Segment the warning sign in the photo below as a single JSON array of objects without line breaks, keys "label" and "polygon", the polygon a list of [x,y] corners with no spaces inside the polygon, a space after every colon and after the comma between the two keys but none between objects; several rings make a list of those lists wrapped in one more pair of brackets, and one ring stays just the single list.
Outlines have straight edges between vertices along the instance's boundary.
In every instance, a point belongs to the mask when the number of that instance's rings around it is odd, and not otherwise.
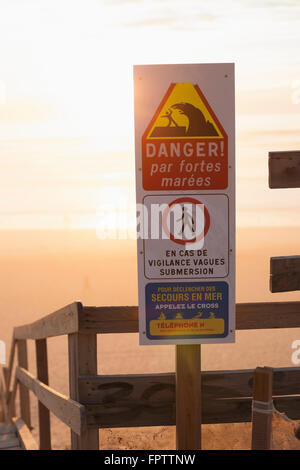
[{"label": "warning sign", "polygon": [[190,64],[183,65],[134,66],[135,112],[136,192],[137,204],[137,243],[139,298],[139,322],[140,344],[191,344],[230,343],[235,341],[235,125],[234,102],[234,64]]},{"label": "warning sign", "polygon": [[[203,247],[204,237],[207,233],[210,225],[210,217],[207,208],[200,200],[193,197],[184,196],[175,199],[171,197],[171,201],[167,204],[162,213],[162,226],[164,234],[173,242],[188,247],[190,246],[194,249]],[[171,214],[174,214],[172,228],[171,225]]]},{"label": "warning sign", "polygon": [[162,190],[166,191],[173,190],[225,189],[228,184],[227,168],[228,164],[228,153],[227,136],[217,117],[207,101],[199,86],[191,83],[172,83],[169,87],[150,123],[144,133],[142,141],[143,175],[143,186],[145,190]]},{"label": "warning sign", "polygon": [[[144,240],[144,271],[146,279],[188,279],[223,278],[227,276],[229,268],[228,205],[228,197],[222,194],[218,195],[203,194],[199,195],[179,197],[175,195],[153,195],[144,197],[144,202],[148,218],[149,235]],[[155,210],[159,209],[159,213],[155,214]],[[155,230],[151,228],[154,223]]]}]

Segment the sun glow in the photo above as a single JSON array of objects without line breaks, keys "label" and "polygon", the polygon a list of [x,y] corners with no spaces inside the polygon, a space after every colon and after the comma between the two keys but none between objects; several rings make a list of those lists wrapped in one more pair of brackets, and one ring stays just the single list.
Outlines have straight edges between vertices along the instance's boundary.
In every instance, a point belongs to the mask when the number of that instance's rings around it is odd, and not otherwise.
[{"label": "sun glow", "polygon": [[[162,63],[235,62],[237,82],[237,193],[238,215],[243,224],[277,223],[273,214],[280,204],[293,209],[295,198],[291,191],[280,195],[268,192],[265,159],[271,143],[279,149],[288,150],[298,148],[299,110],[299,65],[298,57],[300,6],[295,2],[268,1],[237,2],[233,0],[214,0],[210,2],[166,0],[162,9],[161,2],[114,1],[28,0],[1,0],[0,39],[4,46],[1,56],[0,86],[1,198],[1,228],[95,227],[95,213],[107,198],[121,199],[134,190],[133,168],[134,162],[133,89],[132,64]],[[105,182],[103,174],[124,172],[132,169],[131,177],[115,177]],[[121,188],[113,194],[106,192],[106,184]],[[282,216],[294,221],[286,210]],[[256,215],[264,211],[264,217]]]}]

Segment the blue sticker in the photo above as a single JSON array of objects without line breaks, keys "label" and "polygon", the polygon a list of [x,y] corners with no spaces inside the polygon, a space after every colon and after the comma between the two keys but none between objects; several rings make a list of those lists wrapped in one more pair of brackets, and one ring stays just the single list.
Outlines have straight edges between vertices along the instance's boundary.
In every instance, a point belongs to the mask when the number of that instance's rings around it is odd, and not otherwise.
[{"label": "blue sticker", "polygon": [[150,283],[146,285],[146,333],[148,338],[153,340],[178,339],[198,339],[223,338],[228,335],[228,284],[225,282],[197,282],[191,283],[182,282],[178,283]]}]

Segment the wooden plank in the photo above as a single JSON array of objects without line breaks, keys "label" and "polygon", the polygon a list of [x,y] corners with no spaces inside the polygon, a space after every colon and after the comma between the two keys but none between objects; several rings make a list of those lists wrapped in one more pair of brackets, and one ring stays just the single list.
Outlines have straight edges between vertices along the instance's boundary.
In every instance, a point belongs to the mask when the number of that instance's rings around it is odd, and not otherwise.
[{"label": "wooden plank", "polygon": [[4,370],[2,367],[0,370],[0,422],[5,422],[8,418],[7,398],[6,393],[6,388],[5,381]]},{"label": "wooden plank", "polygon": [[277,152],[269,152],[269,188],[300,188],[300,151],[279,151]]},{"label": "wooden plank", "polygon": [[153,423],[153,425],[164,425],[168,423],[175,424],[175,374],[154,374],[152,375],[128,376],[124,375],[114,376],[83,376],[79,378],[79,387],[82,403],[87,404],[87,413],[90,409],[93,414],[93,405],[101,405],[95,409],[99,416],[99,421],[107,428],[106,424],[114,423],[115,428],[119,422],[129,426],[142,425],[137,423]]},{"label": "wooden plank", "polygon": [[53,414],[72,429],[75,433],[80,434],[85,431],[86,424],[85,407],[71,399],[60,393],[55,391],[48,386],[42,383],[31,374],[23,368],[17,367],[16,370],[16,376],[19,382],[20,382],[35,394],[39,401],[45,405]]},{"label": "wooden plank", "polygon": [[110,307],[97,307],[83,306],[83,313],[80,319],[79,328],[82,333],[129,333],[138,332],[138,307],[134,306]]},{"label": "wooden plank", "polygon": [[[156,407],[157,414],[153,414],[153,408],[150,413],[144,408],[140,410],[127,408],[127,414],[125,414],[124,409],[114,409],[112,412],[112,408],[108,414],[108,407],[101,405],[87,405],[87,424],[92,427],[97,428],[107,428],[157,426],[171,426],[176,424],[176,420],[175,413],[171,412],[169,407],[163,408]],[[235,398],[233,399],[213,400],[203,403],[202,424],[211,424],[232,423],[251,422],[252,399],[248,398]],[[295,420],[300,420],[300,396],[295,397],[280,397],[274,399],[275,406],[280,411],[286,413],[289,418]],[[117,412],[121,413],[120,417]]]},{"label": "wooden plank", "polygon": [[[78,333],[68,334],[68,349],[69,371],[69,392],[70,398],[74,400],[74,401],[78,401],[78,395],[79,397],[78,390]],[[71,449],[76,451],[79,447],[79,440],[76,434],[71,429]]]},{"label": "wooden plank", "polygon": [[[31,430],[30,400],[29,391],[23,384],[20,384],[20,399],[21,417],[26,424]],[[26,340],[17,340],[18,352],[18,361],[19,367],[23,368],[27,370],[28,368],[28,361],[27,344]]]},{"label": "wooden plank", "polygon": [[293,302],[271,302],[245,303],[237,304],[236,329],[240,330],[259,329],[290,328],[300,328],[300,302]]},{"label": "wooden plank", "polygon": [[81,314],[82,306],[80,302],[75,302],[33,323],[17,327],[14,330],[14,335],[16,339],[40,339],[78,332],[79,318]]},{"label": "wooden plank", "polygon": [[203,402],[203,406],[202,423],[205,424],[238,423],[245,422],[251,422],[251,412],[252,400],[248,398],[235,398],[233,399],[229,399],[211,400],[207,402]]},{"label": "wooden plank", "polygon": [[[79,354],[79,363],[77,381],[77,388],[78,386],[78,379],[81,374],[88,374],[97,375],[97,335],[93,334],[78,334],[79,342],[79,346],[78,350]],[[87,429],[84,435],[80,436],[81,440],[80,447],[87,450],[99,450],[99,434],[98,430],[92,429]],[[78,389],[79,398],[79,402],[81,402],[80,390]]]},{"label": "wooden plank", "polygon": [[104,429],[107,428],[138,427],[155,426],[171,426],[176,424],[175,399],[174,400],[173,405],[169,406],[163,402],[159,404],[151,405],[151,408],[146,408],[144,404],[135,403],[130,407],[128,403],[119,403],[119,407],[113,407],[109,408],[109,405],[86,405],[87,419],[87,423],[89,427]]},{"label": "wooden plank", "polygon": [[17,379],[15,375],[12,391],[9,394],[8,409],[8,419],[12,419],[15,415],[15,405],[17,389],[18,385],[19,385]]},{"label": "wooden plank", "polygon": [[270,260],[270,289],[272,293],[279,292],[284,292],[300,290],[300,256],[282,256],[280,257],[272,257]]},{"label": "wooden plank", "polygon": [[[39,423],[39,450],[51,450],[51,439],[50,418],[50,414],[48,409],[39,401],[38,403]],[[46,339],[35,340],[36,348],[36,355],[37,377],[40,381],[46,385],[49,385],[48,368],[47,341]]]},{"label": "wooden plank", "polygon": [[10,423],[0,423],[0,437],[3,434],[11,434],[16,432],[14,425]]},{"label": "wooden plank", "polygon": [[4,369],[5,381],[6,387],[6,399],[7,407],[9,410],[9,416],[15,416],[16,412],[15,405],[15,401],[11,402],[12,392],[10,389],[11,380],[15,356],[16,348],[16,341],[13,333],[12,337],[10,353],[8,367]]},{"label": "wooden plank", "polygon": [[[82,403],[87,405],[88,424],[93,425],[98,422],[99,427],[117,427],[175,425],[175,373],[164,374],[99,376],[79,376],[79,387]],[[253,380],[254,370],[245,370],[243,371],[205,371],[201,373],[203,410],[205,417],[205,423],[224,422],[240,422],[251,420],[251,404],[253,389]],[[296,394],[295,402],[289,402],[292,410],[288,407],[280,411],[297,413],[293,419],[300,415],[300,411],[297,407],[297,398],[300,394],[300,368],[280,368],[274,370],[274,396]],[[221,414],[218,418],[217,411]],[[228,412],[225,408],[225,400]]]},{"label": "wooden plank", "polygon": [[13,448],[20,445],[17,436],[16,429],[14,425],[10,423],[0,423],[0,450],[4,450],[8,449]]},{"label": "wooden plank", "polygon": [[[81,403],[88,405],[99,404],[103,403],[108,405],[112,408],[120,403],[129,407],[145,405],[148,407],[153,397],[154,401],[163,401],[166,405],[170,403],[174,404],[175,396],[175,373],[167,373],[163,374],[121,375],[105,376],[107,375],[88,376],[79,376],[79,391],[81,399]],[[209,371],[202,371],[202,395],[204,401],[213,399],[236,398],[251,397],[253,392],[253,385],[254,369],[249,370]],[[278,396],[283,395],[300,394],[300,368],[293,367],[291,368],[282,368],[274,369],[273,390],[274,395]]]},{"label": "wooden plank", "polygon": [[[253,393],[254,371],[253,369],[246,370],[206,371],[202,371],[202,388],[203,400],[228,398],[251,397]],[[292,367],[290,368],[279,368],[273,369],[273,396],[296,395],[300,394],[300,368],[296,367]]]},{"label": "wooden plank", "polygon": [[[258,329],[289,328],[300,327],[300,302],[258,302],[256,303],[240,303],[236,305],[236,328],[239,330]],[[82,315],[79,322],[79,328],[82,333],[92,333],[96,334],[115,333],[133,333],[138,332],[138,307],[124,307],[83,307]]]},{"label": "wooden plank", "polygon": [[[149,408],[138,406],[130,408],[121,407],[109,410],[108,406],[98,405],[87,405],[87,421],[88,425],[96,428],[108,428],[158,426],[171,426],[176,424],[175,400],[174,398],[173,407],[167,403],[156,403],[156,406]],[[236,398],[238,399],[212,400],[206,403],[203,400],[202,413],[202,424],[234,423],[235,422],[247,422],[251,421],[251,408],[252,400],[249,398]]]},{"label": "wooden plank", "polygon": [[300,418],[300,395],[295,396],[283,397],[273,397],[273,402],[275,407],[279,412],[284,413],[291,419],[294,420],[299,420]]},{"label": "wooden plank", "polygon": [[5,369],[6,371],[6,390],[9,391],[10,389],[10,385],[12,374],[13,366],[14,362],[16,345],[16,341],[13,333],[11,345],[9,360],[7,369]]},{"label": "wooden plank", "polygon": [[176,345],[176,371],[175,375],[176,379],[176,450],[201,450],[201,372],[200,349],[200,345]]},{"label": "wooden plank", "polygon": [[124,406],[126,410],[136,406],[140,407],[143,406],[150,409],[155,408],[160,402],[166,404],[170,402],[175,403],[175,373],[167,373],[165,374],[121,375],[106,376],[102,375],[92,376],[79,376],[79,387],[82,403],[87,405],[100,404],[107,405],[107,409],[114,412],[114,408],[120,408]]},{"label": "wooden plank", "polygon": [[[79,386],[82,402],[87,404],[87,413],[89,413],[90,419],[89,424],[101,423],[101,427],[111,427],[125,426],[162,425],[175,424],[175,374],[154,374],[148,376],[144,375],[140,376],[83,376],[79,378]],[[95,411],[98,417],[92,416]]]},{"label": "wooden plank", "polygon": [[38,450],[38,446],[32,434],[29,429],[21,418],[12,418],[12,420],[16,427],[17,433],[19,437],[22,448],[26,450]]},{"label": "wooden plank", "polygon": [[14,427],[10,432],[6,433],[4,433],[0,434],[0,442],[5,441],[8,437],[8,436],[12,437],[16,436],[16,430]]},{"label": "wooden plank", "polygon": [[0,450],[4,450],[8,449],[12,447],[18,447],[19,445],[19,439],[15,436],[16,437],[8,436],[6,440],[0,441]]},{"label": "wooden plank", "polygon": [[[82,374],[88,374],[97,375],[97,337],[93,334],[73,334],[68,336],[69,346],[69,378],[70,394],[71,398],[81,403],[81,396],[79,388],[79,376]],[[79,437],[71,433],[71,440],[72,450],[99,450],[99,434],[97,430],[93,429],[86,429],[84,434]]]},{"label": "wooden plank", "polygon": [[257,367],[254,374],[253,404],[252,413],[252,450],[270,450],[272,441],[272,406],[273,408],[272,399],[273,369],[268,367]]}]

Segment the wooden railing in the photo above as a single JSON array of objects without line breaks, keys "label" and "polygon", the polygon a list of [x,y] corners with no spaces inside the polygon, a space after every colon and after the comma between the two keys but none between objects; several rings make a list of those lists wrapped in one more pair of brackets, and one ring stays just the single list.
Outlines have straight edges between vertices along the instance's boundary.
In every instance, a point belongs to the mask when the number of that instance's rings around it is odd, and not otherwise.
[{"label": "wooden railing", "polygon": [[[115,333],[134,333],[138,331],[138,307],[88,307],[76,302],[31,324],[15,328],[8,367],[3,370],[0,388],[6,420],[15,417],[15,399],[18,385],[20,393],[20,408],[19,427],[28,434],[31,424],[29,390],[35,394],[39,402],[39,425],[40,449],[51,449],[51,438],[49,412],[53,413],[71,429],[71,441],[72,449],[99,449],[99,428],[175,425],[175,373],[128,375],[97,375],[97,334]],[[208,371],[202,373],[202,423],[246,422],[251,420],[251,407],[253,388],[253,370],[235,370],[233,371]],[[240,330],[284,328],[300,328],[300,302],[272,302],[270,303],[251,303],[237,304],[236,313],[236,328]],[[292,419],[300,419],[300,367],[274,369],[273,397],[276,408],[285,413]],[[48,382],[47,338],[61,335],[68,335],[69,357],[69,377],[70,397],[64,396],[50,388]],[[27,340],[34,340],[36,345],[37,378],[28,373]],[[17,350],[18,365],[14,368],[14,357]],[[11,388],[12,377],[14,382]]]},{"label": "wooden railing", "polygon": [[[78,338],[79,314],[82,309],[81,303],[74,303],[34,323],[14,329],[8,368],[3,368],[0,387],[2,391],[2,406],[5,420],[12,420],[15,416],[15,403],[17,388],[19,386],[20,398],[20,410],[21,426],[19,421],[14,420],[19,432],[22,428],[22,438],[26,437],[31,429],[31,420],[29,390],[38,398],[39,417],[39,431],[40,449],[51,449],[50,411],[71,429],[73,445],[75,449],[75,441],[82,440],[89,432],[86,421],[86,410],[84,405],[79,403],[76,390],[78,381],[76,365],[79,356],[76,342]],[[48,369],[47,338],[67,334],[69,334],[70,356],[70,398],[48,387]],[[36,351],[37,378],[28,371],[27,339],[35,339]],[[14,361],[16,353],[18,365],[14,368]],[[81,358],[89,359],[83,350]],[[11,383],[14,371],[14,382],[11,388]],[[27,441],[32,446],[32,440]],[[88,334],[88,341],[92,340]]]}]

